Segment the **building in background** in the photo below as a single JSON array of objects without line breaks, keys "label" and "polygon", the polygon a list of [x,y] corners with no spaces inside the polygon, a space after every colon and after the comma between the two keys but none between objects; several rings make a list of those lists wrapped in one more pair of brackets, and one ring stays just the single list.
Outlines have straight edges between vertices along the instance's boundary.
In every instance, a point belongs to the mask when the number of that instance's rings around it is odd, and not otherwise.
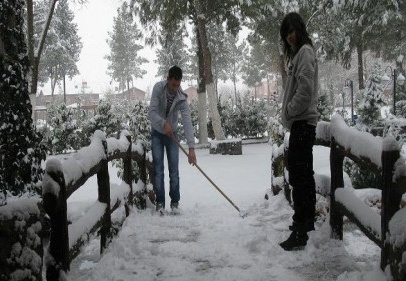
[{"label": "building in background", "polygon": [[[79,110],[83,110],[87,116],[93,116],[96,112],[99,102],[103,97],[103,95],[96,93],[88,93],[84,92],[79,94],[70,94],[66,95],[66,107]],[[41,90],[39,94],[36,98],[34,113],[34,121],[36,124],[37,120],[46,120],[47,110],[50,105],[56,105],[64,103],[64,99],[63,95],[45,95]],[[133,101],[144,101],[146,93],[143,91],[135,87],[134,87],[122,93],[116,94],[110,94],[108,98],[112,101],[117,100],[121,101],[126,100],[130,102]]]}]

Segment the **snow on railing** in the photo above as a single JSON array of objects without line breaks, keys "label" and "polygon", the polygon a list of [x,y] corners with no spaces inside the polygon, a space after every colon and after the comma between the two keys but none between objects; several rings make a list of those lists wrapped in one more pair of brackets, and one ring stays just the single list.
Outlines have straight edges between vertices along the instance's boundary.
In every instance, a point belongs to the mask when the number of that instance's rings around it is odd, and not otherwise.
[{"label": "snow on railing", "polygon": [[369,159],[380,169],[382,165],[381,161],[382,147],[382,137],[376,137],[369,133],[365,132],[361,132],[355,129],[348,126],[340,115],[336,114],[337,115],[333,115],[331,122],[331,137],[334,138],[336,142],[351,154],[359,158],[365,158]]},{"label": "snow on railing", "polygon": [[[71,154],[69,158],[66,159],[61,162],[66,185],[69,186],[74,186],[77,181],[85,175],[89,173],[91,169],[99,163],[104,159],[106,159],[106,154],[103,145],[103,141],[106,141],[105,133],[101,131],[97,130],[92,137],[90,145],[81,149],[75,153]],[[47,164],[47,170],[48,168],[48,162]]]},{"label": "snow on railing", "polygon": [[[100,228],[101,242],[101,252],[106,247],[113,233],[111,215],[114,211],[124,204],[126,216],[129,211],[128,206],[134,203],[132,184],[134,177],[132,173],[132,160],[136,160],[140,173],[140,181],[146,189],[147,176],[152,174],[152,165],[147,163],[147,157],[140,143],[133,145],[128,131],[123,131],[119,139],[111,138],[106,139],[104,132],[96,131],[93,136],[90,145],[81,149],[63,160],[53,159],[47,160],[46,171],[43,182],[43,202],[44,208],[51,220],[51,236],[49,250],[49,255],[46,259],[47,275],[51,280],[57,280],[58,276],[69,269],[70,262],[79,252],[82,245],[87,241],[90,234]],[[67,217],[67,200],[70,195],[84,184],[88,179],[97,174],[98,190],[98,199],[82,217],[68,226]],[[124,183],[115,186],[110,190],[108,162],[116,159],[123,159],[124,165]],[[139,192],[137,197],[139,201],[145,200],[144,196],[145,190]]]},{"label": "snow on railing", "polygon": [[349,189],[342,188],[338,188],[335,193],[335,199],[343,205],[348,211],[356,216],[360,221],[363,227],[375,237],[376,237],[379,245],[381,240],[381,217],[378,213],[374,211],[354,194],[353,190]]},{"label": "snow on railing", "polygon": [[[360,132],[347,126],[341,116],[336,115],[331,121],[331,146],[330,159],[331,167],[330,222],[333,237],[343,239],[343,216],[347,216],[352,221],[362,230],[364,234],[381,248],[381,269],[385,270],[388,265],[394,280],[405,280],[406,276],[405,267],[406,263],[402,257],[405,252],[406,245],[402,243],[402,247],[397,247],[391,243],[392,233],[397,231],[389,228],[390,222],[399,210],[402,195],[405,190],[405,178],[400,176],[406,173],[404,161],[400,156],[400,148],[393,136],[389,136],[384,139],[377,137],[365,132]],[[343,166],[345,157],[349,157],[357,163],[361,164],[362,168],[368,167],[369,171],[380,174],[383,180],[381,204],[381,215],[357,198],[353,191],[344,189]]]},{"label": "snow on railing", "polygon": [[[384,139],[365,132],[361,132],[347,126],[341,116],[335,115],[330,123],[326,122],[319,122],[316,128],[316,144],[330,147],[330,185],[328,194],[330,198],[330,222],[333,238],[343,239],[343,216],[345,215],[359,227],[367,237],[381,247],[381,266],[383,270],[389,264],[394,280],[406,280],[406,262],[404,258],[406,251],[406,209],[400,209],[401,198],[406,189],[406,160],[400,156],[400,147],[393,136],[389,136]],[[382,194],[381,215],[360,200],[351,188],[344,188],[344,181],[343,162],[345,157],[348,157],[365,168],[382,176],[384,183]],[[290,201],[290,187],[288,183],[284,162],[288,148],[289,138],[289,133],[287,133],[281,146],[272,148],[272,161],[271,181],[272,185],[271,190],[277,194],[282,188]],[[316,185],[318,175],[315,173]],[[321,193],[318,187],[316,192]]]}]

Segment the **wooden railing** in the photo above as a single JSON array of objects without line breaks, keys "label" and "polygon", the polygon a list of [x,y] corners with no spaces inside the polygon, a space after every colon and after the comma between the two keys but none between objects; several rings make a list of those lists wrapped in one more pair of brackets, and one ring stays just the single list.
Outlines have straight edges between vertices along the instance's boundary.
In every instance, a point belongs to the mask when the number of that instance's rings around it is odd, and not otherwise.
[{"label": "wooden railing", "polygon": [[[406,263],[402,258],[406,253],[406,231],[394,221],[406,222],[406,211],[400,207],[402,195],[406,190],[406,170],[405,159],[401,158],[399,146],[393,136],[382,139],[377,138],[370,134],[358,131],[347,126],[341,117],[334,116],[331,123],[323,122],[319,123],[316,130],[316,145],[330,146],[330,185],[315,188],[319,194],[330,197],[330,224],[332,231],[332,238],[343,240],[343,217],[345,216],[357,225],[368,238],[381,248],[381,269],[384,270],[389,264],[394,281],[406,280]],[[367,205],[356,196],[352,189],[344,188],[344,175],[343,166],[345,157],[349,158],[359,165],[362,169],[366,169],[381,176],[383,180],[381,204],[381,215]],[[272,182],[271,191],[276,194],[283,189],[290,203],[290,187],[285,177],[286,170],[285,168],[289,137],[287,133],[283,144],[279,147],[274,147],[272,157]]]},{"label": "wooden railing", "polygon": [[[133,204],[135,195],[144,207],[147,194],[147,178],[153,179],[153,167],[151,162],[147,161],[145,151],[139,146],[134,146],[128,132],[122,131],[120,139],[110,138],[106,140],[104,132],[96,131],[90,145],[69,156],[61,161],[57,159],[51,159],[47,161],[46,171],[43,183],[43,206],[50,218],[51,232],[48,255],[45,259],[47,280],[59,280],[60,273],[69,271],[70,263],[80,252],[81,246],[85,244],[91,234],[100,229],[100,253],[106,248],[114,232],[112,225],[111,214],[124,204],[127,217],[129,213],[129,209]],[[79,219],[68,226],[67,215],[67,199],[90,178],[97,174],[98,194],[98,200],[92,205],[87,213]],[[108,162],[117,159],[123,159],[124,165],[124,184],[120,185],[120,190],[111,190],[109,177]],[[140,180],[144,186],[141,191],[133,192],[132,160],[136,161],[140,174]]]}]

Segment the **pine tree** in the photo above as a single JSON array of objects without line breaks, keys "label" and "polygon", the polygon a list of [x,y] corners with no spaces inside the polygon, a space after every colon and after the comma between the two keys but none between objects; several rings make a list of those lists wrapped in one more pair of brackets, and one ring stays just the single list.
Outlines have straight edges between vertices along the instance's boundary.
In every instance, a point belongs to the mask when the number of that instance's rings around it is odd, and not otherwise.
[{"label": "pine tree", "polygon": [[65,82],[66,76],[71,78],[80,73],[76,65],[79,60],[82,44],[80,37],[78,35],[78,29],[77,24],[73,22],[74,18],[73,12],[69,9],[68,0],[58,0],[58,4],[55,10],[54,18],[53,16],[48,34],[48,35],[45,41],[44,53],[42,59],[40,60],[39,71],[46,75],[46,80],[51,79],[52,94],[54,93],[55,85],[62,81],[64,97],[66,97]]},{"label": "pine tree", "polygon": [[366,87],[364,90],[364,95],[361,101],[358,106],[358,110],[359,116],[357,127],[362,130],[371,131],[372,127],[378,123],[381,118],[380,113],[380,108],[385,104],[383,98],[383,89],[381,84],[382,80],[382,73],[380,65],[375,64],[368,79],[366,83]]},{"label": "pine tree", "polygon": [[32,107],[29,96],[28,79],[29,63],[24,31],[24,1],[20,0],[3,1],[0,8],[0,102],[0,205],[7,204],[7,195],[22,195],[23,193],[36,194],[40,193],[42,176],[41,161],[45,159],[45,148],[40,144],[41,136],[35,131],[32,118]]},{"label": "pine tree", "polygon": [[208,36],[209,46],[212,54],[213,76],[214,81],[217,94],[218,94],[218,89],[217,85],[219,80],[226,81],[229,79],[234,83],[234,96],[237,101],[237,91],[236,89],[237,75],[241,73],[241,67],[243,63],[241,59],[245,42],[238,46],[237,42],[239,37],[229,32],[223,24],[217,24],[213,22],[208,25]]},{"label": "pine tree", "polygon": [[254,87],[254,92],[256,91],[255,87],[266,77],[265,68],[265,62],[263,50],[259,44],[255,44],[251,49],[249,46],[246,47],[245,54],[243,58],[244,62],[241,68],[242,73],[244,74],[243,79],[245,84],[249,87]]},{"label": "pine tree", "polygon": [[119,83],[119,90],[130,89],[130,82],[137,78],[141,78],[146,74],[146,70],[142,70],[141,65],[148,62],[146,58],[139,56],[138,53],[144,47],[137,43],[142,36],[141,32],[133,18],[127,3],[125,1],[117,11],[117,15],[113,21],[113,32],[109,32],[110,39],[107,40],[110,50],[110,54],[106,56],[106,57],[109,62],[108,69],[108,73],[113,79]]},{"label": "pine tree", "polygon": [[212,62],[213,78],[217,95],[218,95],[218,87],[217,87],[219,80],[226,81],[228,77],[226,70],[228,69],[229,63],[229,54],[230,52],[228,43],[226,39],[227,33],[226,29],[222,24],[218,24],[214,22],[208,23],[208,42],[212,57]]},{"label": "pine tree", "polygon": [[187,51],[187,47],[183,39],[183,29],[179,29],[173,33],[167,34],[163,33],[164,35],[159,36],[159,42],[161,46],[161,49],[157,49],[156,53],[158,58],[154,61],[159,64],[157,75],[159,77],[166,78],[169,68],[175,65],[179,66],[183,71],[183,79],[186,80],[188,79],[188,66],[190,59],[190,57]]}]

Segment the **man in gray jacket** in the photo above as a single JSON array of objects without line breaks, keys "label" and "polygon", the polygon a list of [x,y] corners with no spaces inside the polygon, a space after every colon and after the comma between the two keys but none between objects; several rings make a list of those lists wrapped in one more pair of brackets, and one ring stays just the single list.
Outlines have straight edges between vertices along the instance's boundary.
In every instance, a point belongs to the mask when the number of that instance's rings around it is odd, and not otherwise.
[{"label": "man in gray jacket", "polygon": [[164,153],[166,149],[170,182],[169,195],[171,199],[171,208],[173,213],[179,213],[178,205],[180,200],[179,181],[179,148],[177,142],[177,136],[178,118],[180,113],[189,150],[188,157],[188,162],[192,165],[196,165],[196,157],[194,149],[194,134],[190,109],[187,100],[187,96],[182,90],[180,86],[182,78],[182,70],[177,66],[173,66],[169,70],[167,79],[155,84],[152,93],[148,115],[152,127],[151,140],[151,146],[154,166],[155,170],[154,187],[156,195],[156,209],[161,215],[164,214],[165,204],[164,169]]}]

